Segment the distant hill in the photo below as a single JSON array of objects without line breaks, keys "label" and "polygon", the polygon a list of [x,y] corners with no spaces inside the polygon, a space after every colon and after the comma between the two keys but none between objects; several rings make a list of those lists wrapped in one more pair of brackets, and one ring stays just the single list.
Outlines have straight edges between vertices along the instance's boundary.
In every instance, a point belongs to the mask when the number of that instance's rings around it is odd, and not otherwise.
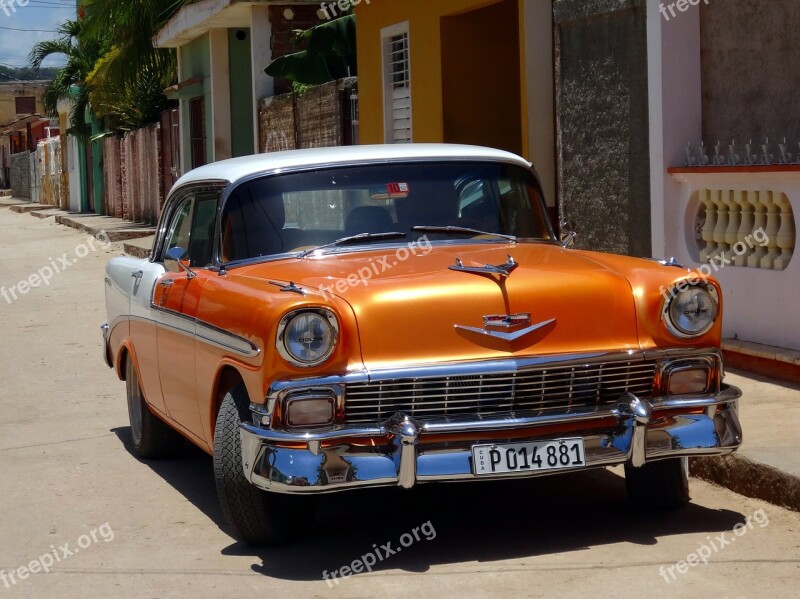
[{"label": "distant hill", "polygon": [[13,68],[0,65],[0,82],[9,82],[19,80],[23,81],[38,80],[52,80],[58,71],[58,68],[41,68],[37,73],[28,68]]}]

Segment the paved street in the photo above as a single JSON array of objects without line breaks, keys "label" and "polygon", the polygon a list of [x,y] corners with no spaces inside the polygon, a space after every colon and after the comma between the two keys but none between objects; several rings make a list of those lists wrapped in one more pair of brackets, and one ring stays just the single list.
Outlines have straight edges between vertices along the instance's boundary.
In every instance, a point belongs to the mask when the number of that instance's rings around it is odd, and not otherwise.
[{"label": "paved street", "polygon": [[[210,457],[191,449],[179,460],[145,463],[131,456],[124,386],[101,361],[99,325],[104,322],[103,267],[120,245],[104,250],[96,239],[93,251],[83,233],[0,207],[0,284],[8,293],[0,298],[0,413],[0,598],[5,597],[221,597],[584,597],[589,596],[796,597],[800,581],[800,515],[693,479],[693,504],[683,511],[664,514],[636,514],[625,505],[624,480],[616,470],[546,479],[357,493],[326,497],[310,532],[298,522],[298,541],[288,547],[257,550],[237,544],[226,532],[214,489]],[[378,560],[372,571],[328,585],[321,576],[342,567],[389,543],[397,553]],[[49,284],[26,290],[18,283],[49,266],[55,272]],[[8,573],[33,561],[51,571],[11,580]],[[401,548],[401,536],[422,526],[420,538]],[[732,530],[749,517],[750,525]]]}]

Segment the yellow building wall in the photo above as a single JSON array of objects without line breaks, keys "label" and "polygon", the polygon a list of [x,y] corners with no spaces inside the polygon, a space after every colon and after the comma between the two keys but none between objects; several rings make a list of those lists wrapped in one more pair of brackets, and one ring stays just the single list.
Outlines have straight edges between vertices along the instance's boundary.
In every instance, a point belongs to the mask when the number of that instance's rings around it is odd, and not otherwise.
[{"label": "yellow building wall", "polygon": [[[441,30],[441,18],[496,4],[499,0],[394,0],[369,3],[361,2],[356,6],[360,115],[360,141],[365,144],[384,143],[383,61],[380,32],[383,28],[409,21],[409,30],[412,106],[412,137],[414,142],[442,142],[444,137],[442,69],[448,67],[442,63]],[[477,70],[473,73],[476,92],[481,93],[502,93],[502,85],[491,72]],[[527,152],[527,124],[525,86],[521,88],[520,118],[521,122],[520,141],[523,153]],[[520,62],[517,83],[521,80],[525,67],[524,46],[522,32],[522,7],[519,3],[520,25],[517,30],[507,34],[519,36]],[[474,39],[475,44],[482,45],[482,39]],[[487,115],[476,115],[476,118],[487,118]]]},{"label": "yellow building wall", "polygon": [[36,98],[36,110],[38,114],[43,114],[42,96],[46,87],[47,83],[37,82],[4,82],[0,84],[0,124],[4,124],[17,119],[15,97],[32,96]]}]

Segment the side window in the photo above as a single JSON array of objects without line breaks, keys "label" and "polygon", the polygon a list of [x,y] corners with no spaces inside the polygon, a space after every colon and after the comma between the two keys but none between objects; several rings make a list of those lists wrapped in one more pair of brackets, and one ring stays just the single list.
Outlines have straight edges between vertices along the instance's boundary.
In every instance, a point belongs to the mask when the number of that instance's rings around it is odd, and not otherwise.
[{"label": "side window", "polygon": [[218,192],[208,194],[199,194],[195,198],[190,240],[188,248],[191,267],[202,268],[209,266],[212,261],[212,256],[214,233],[219,196]]},{"label": "side window", "polygon": [[471,182],[463,186],[459,191],[459,209],[461,215],[474,203],[485,199],[487,194],[486,189],[486,185],[484,181],[480,179]]},{"label": "side window", "polygon": [[494,192],[494,182],[483,179],[475,179],[459,188],[459,213],[461,225],[489,232],[500,232],[500,216]]},{"label": "side window", "polygon": [[179,247],[188,250],[191,236],[191,220],[193,204],[193,198],[186,198],[174,214],[171,222],[168,237],[168,241],[165,250],[171,249],[175,247]]}]

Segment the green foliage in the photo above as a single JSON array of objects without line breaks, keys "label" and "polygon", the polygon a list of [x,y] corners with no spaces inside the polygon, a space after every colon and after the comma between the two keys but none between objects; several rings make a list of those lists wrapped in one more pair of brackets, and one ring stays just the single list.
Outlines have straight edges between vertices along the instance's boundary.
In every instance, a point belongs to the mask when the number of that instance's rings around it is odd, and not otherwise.
[{"label": "green foliage", "polygon": [[308,31],[297,32],[295,39],[296,43],[304,43],[308,46],[306,50],[277,58],[264,69],[267,74],[274,77],[283,77],[297,84],[310,85],[318,85],[346,77],[357,75],[356,50],[356,28],[354,15],[348,15],[310,28]]},{"label": "green foliage", "polygon": [[29,61],[32,71],[38,72],[43,61],[48,57],[54,55],[64,55],[67,59],[65,66],[60,69],[45,90],[43,97],[43,105],[46,115],[54,118],[58,115],[57,106],[59,100],[72,99],[71,119],[73,123],[73,132],[79,136],[86,136],[90,130],[86,120],[86,113],[89,102],[88,91],[85,84],[86,79],[101,55],[102,47],[97,41],[81,41],[82,26],[81,22],[68,20],[59,25],[57,30],[59,35],[56,39],[39,42],[33,47],[29,55]]},{"label": "green foliage", "polygon": [[138,128],[158,120],[160,112],[170,105],[163,90],[176,80],[176,55],[174,50],[154,48],[151,40],[156,33],[188,0],[84,0],[81,5],[79,21],[67,21],[60,26],[58,39],[37,43],[29,57],[32,69],[37,72],[46,56],[61,54],[67,56],[67,65],[56,73],[45,94],[44,103],[48,114],[55,115],[57,101],[70,98],[74,101],[72,112],[76,133],[87,134],[85,111],[89,106],[95,116],[105,118],[112,129],[122,131]]}]

